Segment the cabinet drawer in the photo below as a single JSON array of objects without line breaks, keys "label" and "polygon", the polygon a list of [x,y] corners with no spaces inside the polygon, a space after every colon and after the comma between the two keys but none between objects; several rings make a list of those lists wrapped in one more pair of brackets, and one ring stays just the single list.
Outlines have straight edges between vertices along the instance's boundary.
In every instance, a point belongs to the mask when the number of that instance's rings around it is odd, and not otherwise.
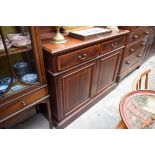
[{"label": "cabinet drawer", "polygon": [[123,72],[136,63],[143,59],[144,51],[145,50],[140,50],[130,56],[123,60],[121,68],[121,72]]},{"label": "cabinet drawer", "polygon": [[26,104],[24,100],[17,100],[5,106],[2,106],[0,109],[0,119],[4,118],[20,110],[25,107]]},{"label": "cabinet drawer", "polygon": [[86,48],[76,51],[63,55],[58,57],[58,70],[62,70],[67,68],[81,63],[85,61],[95,57],[99,55],[100,47],[100,45],[96,45],[94,46],[93,46]]},{"label": "cabinet drawer", "polygon": [[124,54],[124,58],[129,56],[141,49],[142,50],[144,50],[146,46],[147,43],[145,42],[147,41],[141,40],[132,45],[126,47]]},{"label": "cabinet drawer", "polygon": [[102,44],[101,45],[101,53],[104,53],[118,48],[122,46],[124,46],[124,37],[120,37],[122,38],[119,38],[106,42]]},{"label": "cabinet drawer", "polygon": [[33,103],[38,101],[40,99],[46,96],[48,91],[47,92],[47,88],[43,88],[41,89],[40,89],[34,92],[19,99],[7,104],[0,107],[0,120],[19,111]]},{"label": "cabinet drawer", "polygon": [[133,32],[130,33],[127,38],[127,43],[131,43],[140,39],[145,38],[146,41],[148,37],[150,32],[149,28],[144,28],[146,29],[141,29],[137,31]]}]

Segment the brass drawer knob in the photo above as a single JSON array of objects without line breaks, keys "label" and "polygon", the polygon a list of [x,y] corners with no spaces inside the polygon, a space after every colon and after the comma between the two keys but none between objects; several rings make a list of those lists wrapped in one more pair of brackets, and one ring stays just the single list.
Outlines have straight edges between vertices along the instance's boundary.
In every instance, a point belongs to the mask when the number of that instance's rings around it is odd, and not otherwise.
[{"label": "brass drawer knob", "polygon": [[144,34],[149,34],[149,32],[147,31],[145,31]]},{"label": "brass drawer knob", "polygon": [[26,105],[25,101],[22,102],[23,106],[27,106]]},{"label": "brass drawer knob", "polygon": [[140,45],[145,46],[147,44],[144,42]]},{"label": "brass drawer knob", "polygon": [[132,63],[130,61],[126,61],[126,65],[127,63],[128,65]]},{"label": "brass drawer knob", "polygon": [[139,36],[135,35],[132,37],[135,39],[139,38]]},{"label": "brass drawer knob", "polygon": [[138,53],[137,57],[141,57],[143,55],[139,54]]}]

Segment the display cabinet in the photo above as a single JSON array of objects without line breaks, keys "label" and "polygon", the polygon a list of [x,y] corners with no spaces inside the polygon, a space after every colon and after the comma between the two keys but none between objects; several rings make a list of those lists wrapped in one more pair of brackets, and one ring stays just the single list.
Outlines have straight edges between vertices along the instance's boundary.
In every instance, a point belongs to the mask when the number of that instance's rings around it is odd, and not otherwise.
[{"label": "display cabinet", "polygon": [[50,111],[50,107],[48,90],[46,82],[46,79],[44,71],[44,65],[43,61],[41,45],[39,35],[39,27],[13,26],[1,26],[0,29],[0,128],[8,127],[14,123],[19,121],[11,121],[13,120],[17,120],[22,117],[20,115],[26,115],[27,111],[40,103],[45,103],[47,108],[48,116],[50,127],[52,127],[52,123]]}]

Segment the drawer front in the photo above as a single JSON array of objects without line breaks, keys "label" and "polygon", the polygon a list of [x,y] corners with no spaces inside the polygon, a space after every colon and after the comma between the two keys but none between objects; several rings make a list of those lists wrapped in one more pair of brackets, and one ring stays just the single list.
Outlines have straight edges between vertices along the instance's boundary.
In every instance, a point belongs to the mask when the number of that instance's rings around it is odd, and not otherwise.
[{"label": "drawer front", "polygon": [[58,57],[58,69],[59,71],[70,67],[81,63],[92,58],[94,58],[98,56],[99,54],[100,49],[100,45],[96,45],[94,46],[90,46],[92,47],[85,48],[81,50],[75,51],[71,53],[66,54]]},{"label": "drawer front", "polygon": [[16,101],[9,104],[0,108],[0,119],[4,118],[22,109],[23,107],[24,109],[25,103],[23,99],[23,101],[21,100],[16,100]]},{"label": "drawer front", "polygon": [[114,39],[110,41],[106,42],[102,44],[101,45],[101,53],[104,53],[118,48],[124,46],[124,44],[125,38],[123,37],[115,39]]},{"label": "drawer front", "polygon": [[125,58],[131,55],[141,49],[142,50],[144,50],[146,46],[147,42],[145,40],[141,40],[137,42],[133,45],[127,46],[124,52],[124,58]]},{"label": "drawer front", "polygon": [[5,118],[6,117],[15,113],[23,109],[24,108],[25,108],[31,104],[35,102],[37,102],[37,100],[41,99],[41,98],[46,96],[48,91],[47,92],[47,88],[43,88],[41,89],[40,89],[28,95],[23,97],[20,99],[16,100],[1,107],[0,108],[0,120]]},{"label": "drawer front", "polygon": [[145,38],[146,41],[149,35],[150,31],[150,29],[148,28],[147,28],[133,32],[130,33],[127,38],[127,44],[130,43],[137,41],[140,39]]},{"label": "drawer front", "polygon": [[144,51],[145,50],[139,50],[139,51],[135,53],[123,60],[121,68],[121,73],[125,71],[130,67],[136,63],[143,59]]}]

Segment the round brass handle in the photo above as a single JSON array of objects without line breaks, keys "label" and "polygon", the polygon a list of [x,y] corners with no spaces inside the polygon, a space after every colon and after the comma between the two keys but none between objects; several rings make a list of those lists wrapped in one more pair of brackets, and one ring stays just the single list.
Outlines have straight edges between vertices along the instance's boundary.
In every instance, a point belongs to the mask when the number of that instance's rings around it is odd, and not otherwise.
[{"label": "round brass handle", "polygon": [[145,46],[147,44],[144,42],[140,45]]},{"label": "round brass handle", "polygon": [[149,34],[149,32],[147,31],[145,31],[144,34]]},{"label": "round brass handle", "polygon": [[136,39],[140,36],[134,35],[133,38]]},{"label": "round brass handle", "polygon": [[27,106],[26,105],[25,101],[22,102],[23,106]]},{"label": "round brass handle", "polygon": [[86,55],[88,54],[83,54],[84,57],[88,56]]},{"label": "round brass handle", "polygon": [[131,64],[131,62],[130,61],[126,61],[126,64]]},{"label": "round brass handle", "polygon": [[80,55],[77,57],[80,59],[83,57]]}]

